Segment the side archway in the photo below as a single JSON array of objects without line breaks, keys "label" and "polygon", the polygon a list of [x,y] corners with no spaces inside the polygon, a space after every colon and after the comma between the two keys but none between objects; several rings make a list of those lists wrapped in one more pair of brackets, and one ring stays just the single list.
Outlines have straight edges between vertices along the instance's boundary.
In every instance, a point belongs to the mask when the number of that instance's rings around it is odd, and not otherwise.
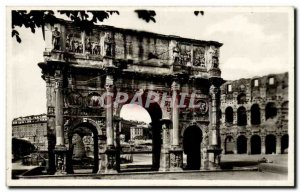
[{"label": "side archway", "polygon": [[243,104],[247,103],[246,94],[244,93],[242,93],[238,95],[237,100],[238,104]]},{"label": "side archway", "polygon": [[246,154],[247,152],[247,138],[243,135],[241,135],[237,137],[237,145],[236,143],[237,147],[237,153],[240,154]]},{"label": "side archway", "polygon": [[257,125],[261,124],[261,119],[260,114],[261,116],[260,112],[260,108],[258,104],[253,104],[251,108],[251,124],[253,125]]},{"label": "side archway", "polygon": [[82,122],[69,129],[68,135],[69,145],[68,161],[69,165],[67,166],[68,172],[73,172],[84,173],[88,172],[97,173],[99,169],[98,140],[98,131],[96,126],[91,123],[87,122]]},{"label": "side archway", "polygon": [[274,135],[267,135],[265,140],[265,144],[266,154],[275,154],[276,152],[276,136]]},{"label": "side archway", "polygon": [[261,140],[260,136],[256,135],[253,135],[251,138],[250,143],[251,141],[251,154],[261,154]]},{"label": "side archway", "polygon": [[231,107],[227,107],[225,111],[225,122],[231,124],[233,123],[233,108]]},{"label": "side archway", "polygon": [[187,128],[186,128],[183,135],[183,146],[184,152],[187,156],[187,158],[186,169],[191,170],[199,170],[201,166],[201,147],[202,137],[202,133],[201,129],[197,126],[191,126]]},{"label": "side archway", "polygon": [[247,113],[245,107],[239,107],[237,111],[237,125],[239,126],[243,126],[247,125]]},{"label": "side archway", "polygon": [[235,144],[234,140],[232,136],[228,136],[226,137],[224,143],[225,141],[225,154],[234,154],[235,148]]},{"label": "side archway", "polygon": [[266,106],[265,111],[265,116],[266,120],[270,118],[272,119],[273,118],[277,116],[277,109],[275,103],[271,102],[272,103],[268,103]]},{"label": "side archway", "polygon": [[286,134],[282,136],[281,141],[281,154],[287,154],[288,153],[289,141],[289,136],[290,135]]}]

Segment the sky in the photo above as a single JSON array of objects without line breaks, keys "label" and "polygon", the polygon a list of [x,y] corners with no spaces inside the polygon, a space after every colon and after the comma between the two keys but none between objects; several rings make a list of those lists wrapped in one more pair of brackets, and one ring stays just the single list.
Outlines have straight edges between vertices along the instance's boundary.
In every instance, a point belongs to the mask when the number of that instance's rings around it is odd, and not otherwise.
[{"label": "sky", "polygon": [[[272,73],[281,73],[289,70],[290,57],[289,57],[291,45],[288,40],[289,36],[289,28],[288,15],[286,12],[276,11],[267,12],[253,9],[241,10],[237,11],[232,9],[224,10],[204,8],[204,15],[195,16],[192,9],[167,9],[156,8],[156,23],[147,23],[137,17],[133,10],[123,9],[119,10],[121,15],[113,15],[102,24],[118,27],[149,31],[169,35],[176,35],[189,38],[204,40],[211,40],[218,41],[224,44],[220,50],[220,68],[222,71],[222,77],[226,80],[231,80],[266,75]],[[14,117],[44,113],[46,112],[46,87],[45,83],[41,78],[41,70],[36,64],[43,61],[43,52],[45,45],[42,36],[41,30],[37,30],[35,34],[32,34],[29,29],[22,28],[18,30],[22,39],[22,43],[20,44],[10,37],[10,33],[7,34],[8,48],[7,70],[8,82],[8,117]],[[144,121],[150,121],[147,112],[136,108],[129,107],[123,118]],[[140,112],[139,116],[131,115]]]}]

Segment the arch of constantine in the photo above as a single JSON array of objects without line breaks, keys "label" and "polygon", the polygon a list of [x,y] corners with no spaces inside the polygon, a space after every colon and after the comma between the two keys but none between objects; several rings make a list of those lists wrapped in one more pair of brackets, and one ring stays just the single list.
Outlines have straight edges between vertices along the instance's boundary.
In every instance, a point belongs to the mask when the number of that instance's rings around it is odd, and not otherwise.
[{"label": "arch of constantine", "polygon": [[38,64],[42,71],[42,78],[46,81],[47,93],[47,118],[49,165],[48,172],[54,174],[72,174],[77,166],[84,166],[83,161],[78,161],[82,156],[80,142],[85,142],[86,150],[93,158],[85,157],[87,161],[93,161],[92,173],[113,173],[120,172],[120,155],[123,151],[120,141],[120,111],[123,105],[130,103],[135,103],[145,108],[151,117],[152,143],[152,171],[178,171],[183,170],[183,154],[187,155],[187,164],[186,169],[198,170],[203,169],[217,169],[220,162],[221,147],[219,114],[220,108],[220,86],[224,83],[219,66],[219,50],[222,44],[214,41],[204,41],[179,37],[105,26],[95,26],[90,35],[83,32],[71,22],[62,21],[53,27],[49,26],[45,34],[46,40],[46,47],[44,53],[44,61]]}]

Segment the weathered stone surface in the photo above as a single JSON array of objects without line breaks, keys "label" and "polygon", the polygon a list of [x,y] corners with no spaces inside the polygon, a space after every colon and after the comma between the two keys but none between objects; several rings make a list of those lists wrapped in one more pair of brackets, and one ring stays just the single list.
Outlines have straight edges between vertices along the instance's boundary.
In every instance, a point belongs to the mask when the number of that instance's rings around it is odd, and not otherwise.
[{"label": "weathered stone surface", "polygon": [[[198,163],[207,168],[209,159],[207,149],[210,144],[209,139],[210,129],[217,130],[214,135],[216,139],[214,143],[219,146],[219,123],[216,119],[219,106],[219,94],[210,95],[209,90],[210,86],[220,87],[223,82],[218,64],[219,49],[223,44],[213,41],[204,41],[125,29],[121,29],[108,26],[95,26],[91,35],[81,32],[70,22],[62,21],[58,28],[61,34],[62,40],[59,50],[47,48],[44,54],[45,62],[39,64],[45,80],[54,78],[55,71],[59,71],[62,77],[61,86],[61,97],[58,103],[54,88],[54,81],[48,81],[47,97],[48,109],[48,122],[48,130],[54,130],[56,126],[57,130],[63,130],[68,133],[62,134],[71,138],[77,128],[82,127],[90,130],[93,134],[94,149],[90,150],[94,153],[94,165],[93,172],[103,172],[112,173],[119,170],[119,161],[120,149],[118,145],[119,141],[119,135],[114,125],[119,117],[121,108],[126,102],[107,108],[103,107],[115,99],[115,94],[119,92],[127,92],[131,100],[138,92],[145,104],[147,96],[154,92],[158,94],[160,103],[165,98],[172,100],[172,96],[176,93],[184,93],[189,96],[183,99],[183,103],[188,103],[192,100],[191,93],[195,94],[195,104],[199,104],[198,108],[191,109],[187,106],[179,110],[176,106],[180,104],[180,96],[175,104],[169,101],[162,107],[157,103],[152,103],[149,108],[145,108],[151,117],[153,130],[153,170],[183,169],[183,141],[190,138],[184,138],[184,131],[191,126],[197,127],[203,133],[196,137],[201,144],[199,152],[200,158]],[[163,119],[170,121],[171,126],[165,134],[163,142],[161,136]],[[102,93],[111,93],[114,95],[109,99],[101,99]],[[72,150],[72,140],[65,138],[68,149]],[[51,122],[56,121],[59,117],[60,127]],[[59,131],[55,131],[55,136],[59,139]],[[213,127],[207,126],[214,119]],[[212,105],[211,98],[215,99],[216,104]],[[70,159],[66,164],[73,164]],[[179,85],[174,87],[174,82]],[[47,31],[46,36],[51,35]]]}]

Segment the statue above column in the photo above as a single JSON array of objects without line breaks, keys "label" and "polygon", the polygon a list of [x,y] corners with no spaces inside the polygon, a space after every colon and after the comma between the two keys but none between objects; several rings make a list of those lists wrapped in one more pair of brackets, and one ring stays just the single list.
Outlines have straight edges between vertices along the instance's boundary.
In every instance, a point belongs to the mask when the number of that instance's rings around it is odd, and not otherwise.
[{"label": "statue above column", "polygon": [[61,48],[60,41],[61,37],[61,33],[58,31],[58,27],[56,27],[55,27],[53,32],[52,30],[52,41],[53,49],[56,50],[60,50]]}]

